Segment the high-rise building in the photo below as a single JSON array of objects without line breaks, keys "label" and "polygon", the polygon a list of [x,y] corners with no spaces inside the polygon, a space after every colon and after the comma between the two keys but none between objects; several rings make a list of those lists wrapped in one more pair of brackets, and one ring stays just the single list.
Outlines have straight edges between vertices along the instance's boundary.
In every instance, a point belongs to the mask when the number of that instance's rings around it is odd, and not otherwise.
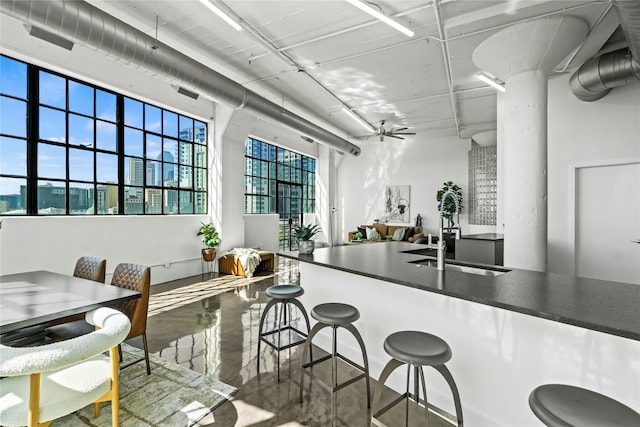
[{"label": "high-rise building", "polygon": [[138,185],[142,186],[144,184],[143,180],[144,174],[144,164],[142,159],[136,158],[129,158],[129,182],[126,182],[126,184],[133,185]]}]

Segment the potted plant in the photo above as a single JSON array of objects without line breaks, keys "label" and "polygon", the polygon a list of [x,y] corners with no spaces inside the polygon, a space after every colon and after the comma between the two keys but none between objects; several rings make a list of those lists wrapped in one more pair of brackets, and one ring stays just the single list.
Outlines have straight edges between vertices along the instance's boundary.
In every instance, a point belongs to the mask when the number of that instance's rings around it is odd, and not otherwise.
[{"label": "potted plant", "polygon": [[353,237],[352,241],[355,241],[360,242],[361,241],[363,237],[363,233],[359,231],[357,231],[354,235],[354,239]]},{"label": "potted plant", "polygon": [[438,190],[436,197],[438,204],[438,210],[441,217],[447,219],[449,229],[455,225],[453,218],[455,215],[459,214],[462,208],[462,189],[451,181],[449,181],[444,183],[442,189]]},{"label": "potted plant", "polygon": [[305,226],[303,223],[302,225],[296,226],[293,231],[298,240],[298,250],[300,254],[310,254],[314,252],[315,242],[310,239],[321,231],[320,226],[316,224]]},{"label": "potted plant", "polygon": [[217,252],[215,247],[221,243],[221,239],[213,223],[209,222],[210,223],[201,223],[201,226],[196,236],[202,236],[202,241],[207,247],[202,249],[202,254],[205,261],[209,262],[215,260]]}]

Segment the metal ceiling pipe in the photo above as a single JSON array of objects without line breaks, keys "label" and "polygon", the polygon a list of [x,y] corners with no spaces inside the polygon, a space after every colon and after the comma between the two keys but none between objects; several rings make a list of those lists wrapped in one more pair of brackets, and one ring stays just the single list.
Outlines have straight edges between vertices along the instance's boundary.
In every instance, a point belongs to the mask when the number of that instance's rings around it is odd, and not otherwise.
[{"label": "metal ceiling pipe", "polygon": [[638,63],[640,63],[640,2],[636,1],[629,1],[613,0],[612,2],[618,16],[622,30],[628,42],[631,53],[634,59]]},{"label": "metal ceiling pipe", "polygon": [[570,88],[576,97],[582,101],[591,102],[606,96],[612,88],[619,87],[634,82],[640,81],[640,2],[632,1],[613,0],[613,4],[619,19],[621,27],[630,47],[601,55],[586,62],[572,75],[569,82]]},{"label": "metal ceiling pipe", "polygon": [[595,101],[607,95],[612,88],[619,87],[630,83],[634,81],[640,81],[640,64],[633,60],[628,48],[624,48],[592,59],[583,64],[571,77],[569,83],[570,88],[576,97],[581,100],[587,102]]},{"label": "metal ceiling pipe", "polygon": [[83,1],[75,1],[1,0],[0,11],[27,24],[35,26],[100,52],[118,61],[134,67],[147,74],[152,75],[173,85],[180,86],[232,108],[244,108],[253,113],[280,122],[286,126],[342,153],[347,153],[357,156],[361,153],[359,147],[336,135],[266,99],[236,82],[110,15]]}]

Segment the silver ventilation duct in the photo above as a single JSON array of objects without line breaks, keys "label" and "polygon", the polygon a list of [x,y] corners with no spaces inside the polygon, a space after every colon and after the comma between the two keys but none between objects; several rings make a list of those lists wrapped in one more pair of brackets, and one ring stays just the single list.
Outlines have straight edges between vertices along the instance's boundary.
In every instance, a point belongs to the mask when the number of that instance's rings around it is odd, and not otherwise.
[{"label": "silver ventilation duct", "polygon": [[589,102],[597,100],[608,94],[611,89],[634,82],[640,81],[640,1],[632,1],[613,0],[614,8],[618,16],[621,26],[629,45],[628,50],[627,48],[604,54],[585,63],[571,76],[569,84],[572,91],[576,97],[583,101]]},{"label": "silver ventilation duct", "polygon": [[[169,83],[203,95],[230,108],[243,108],[260,116],[274,120],[298,132],[338,151],[356,156],[360,155],[360,148],[344,139],[287,110],[251,91],[234,81],[170,47],[157,41],[148,35],[83,1],[75,1],[1,0],[0,11],[25,23],[101,52],[118,61],[134,67]],[[152,49],[158,45],[159,49]]]}]

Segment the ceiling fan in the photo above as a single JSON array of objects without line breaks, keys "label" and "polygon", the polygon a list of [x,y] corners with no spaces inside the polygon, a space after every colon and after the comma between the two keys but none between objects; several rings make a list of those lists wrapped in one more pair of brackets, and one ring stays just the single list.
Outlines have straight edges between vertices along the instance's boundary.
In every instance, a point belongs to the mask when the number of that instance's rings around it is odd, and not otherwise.
[{"label": "ceiling fan", "polygon": [[405,132],[409,127],[404,127],[389,129],[388,130],[384,128],[385,120],[380,121],[380,125],[376,131],[376,133],[380,138],[380,142],[384,141],[385,136],[398,139],[406,139],[402,137],[398,135],[416,135],[416,132]]}]

